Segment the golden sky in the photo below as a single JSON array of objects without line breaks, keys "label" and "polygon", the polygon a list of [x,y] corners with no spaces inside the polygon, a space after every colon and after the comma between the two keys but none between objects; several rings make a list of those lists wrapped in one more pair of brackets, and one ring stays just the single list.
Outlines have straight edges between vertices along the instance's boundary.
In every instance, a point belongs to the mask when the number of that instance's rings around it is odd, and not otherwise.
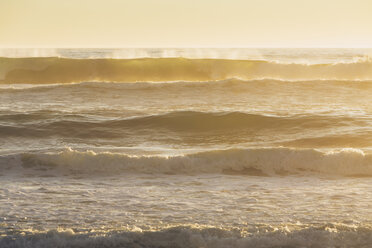
[{"label": "golden sky", "polygon": [[372,0],[183,0],[0,0],[0,47],[372,47]]}]

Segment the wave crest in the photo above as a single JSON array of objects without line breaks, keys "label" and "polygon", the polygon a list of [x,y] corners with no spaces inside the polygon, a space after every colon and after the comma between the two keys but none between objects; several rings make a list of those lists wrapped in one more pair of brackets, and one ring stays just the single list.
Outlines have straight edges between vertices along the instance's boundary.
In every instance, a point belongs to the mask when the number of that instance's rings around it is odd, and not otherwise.
[{"label": "wave crest", "polygon": [[187,174],[222,173],[242,175],[246,174],[263,176],[288,175],[292,174],[301,175],[311,175],[358,176],[372,177],[372,154],[365,154],[362,150],[352,149],[334,150],[330,152],[324,152],[312,149],[271,148],[218,150],[175,156],[133,156],[125,154],[105,152],[97,153],[93,151],[82,152],[69,148],[63,151],[55,153],[26,153],[15,155],[0,156],[0,167],[3,173],[7,173],[8,169],[14,172],[29,170],[39,173],[43,171],[59,171],[63,174],[76,173],[95,175],[101,175],[127,173],[176,174]]}]

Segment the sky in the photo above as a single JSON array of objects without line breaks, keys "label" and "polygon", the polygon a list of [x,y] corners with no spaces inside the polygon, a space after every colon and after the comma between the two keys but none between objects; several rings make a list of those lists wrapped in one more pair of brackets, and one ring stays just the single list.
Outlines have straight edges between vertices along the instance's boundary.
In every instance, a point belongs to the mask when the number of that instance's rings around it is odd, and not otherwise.
[{"label": "sky", "polygon": [[0,47],[136,47],[372,47],[372,0],[0,0]]}]

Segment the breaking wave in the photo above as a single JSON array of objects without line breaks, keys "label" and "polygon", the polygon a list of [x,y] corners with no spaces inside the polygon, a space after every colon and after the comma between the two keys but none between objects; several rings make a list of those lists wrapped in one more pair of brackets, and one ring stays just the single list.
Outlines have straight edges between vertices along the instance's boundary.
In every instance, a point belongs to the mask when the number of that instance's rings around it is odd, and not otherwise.
[{"label": "breaking wave", "polygon": [[57,177],[59,172],[64,175],[74,173],[93,175],[105,175],[125,173],[175,174],[217,174],[221,173],[243,175],[273,176],[278,175],[307,175],[317,174],[341,176],[372,177],[372,154],[365,154],[362,150],[352,149],[335,150],[326,152],[312,149],[269,148],[243,149],[216,150],[183,155],[169,156],[133,156],[119,153],[86,151],[79,151],[68,148],[61,152],[39,153],[25,153],[0,156],[0,169],[2,173],[16,173],[21,172],[48,173],[55,171]]},{"label": "breaking wave", "polygon": [[365,248],[369,247],[372,242],[372,230],[369,226],[363,227],[353,227],[330,224],[318,227],[310,227],[292,231],[287,228],[263,231],[245,235],[237,230],[226,230],[218,228],[198,228],[184,227],[180,226],[156,231],[143,231],[139,229],[136,231],[114,231],[102,234],[98,234],[94,231],[82,234],[76,233],[72,229],[62,230],[53,230],[43,233],[36,233],[19,235],[15,235],[11,237],[4,237],[0,239],[0,246],[4,248],[37,247],[77,247],[81,248],[88,247],[117,247],[140,248],[145,247],[164,248],[179,247],[177,248],[190,247],[220,248],[280,247],[344,247]]},{"label": "breaking wave", "polygon": [[129,82],[148,81],[152,82],[169,81],[206,81],[223,80],[231,78],[238,78],[246,80],[268,78],[288,80],[317,80],[321,79],[344,80],[372,80],[372,62],[368,59],[358,61],[350,63],[316,64],[310,64],[280,63],[262,60],[243,60],[209,59],[163,58],[119,59],[72,59],[52,57],[48,58],[41,57],[37,58],[2,58],[0,60],[1,67],[0,72],[0,83],[20,83],[41,84],[95,81],[110,82]]}]

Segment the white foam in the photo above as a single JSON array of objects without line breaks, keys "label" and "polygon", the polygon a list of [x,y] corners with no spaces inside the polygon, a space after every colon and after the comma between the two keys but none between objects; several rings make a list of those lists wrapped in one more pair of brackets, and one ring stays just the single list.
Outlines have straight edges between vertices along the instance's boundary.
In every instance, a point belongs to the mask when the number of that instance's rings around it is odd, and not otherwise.
[{"label": "white foam", "polygon": [[7,237],[0,239],[0,246],[4,248],[33,247],[110,247],[175,247],[183,248],[184,247],[225,248],[234,247],[236,248],[265,247],[315,247],[319,248],[326,247],[360,247],[368,248],[372,242],[372,232],[370,228],[366,227],[362,228],[344,227],[339,228],[332,226],[312,227],[292,231],[288,228],[276,229],[272,231],[267,230],[262,232],[258,231],[245,236],[237,230],[231,231],[215,228],[202,228],[176,227],[162,230],[146,232],[139,231],[125,232],[111,232],[99,235],[94,232],[83,234],[75,234],[73,230],[58,231],[54,230],[44,233],[37,233],[25,235],[18,235],[11,237]]}]

